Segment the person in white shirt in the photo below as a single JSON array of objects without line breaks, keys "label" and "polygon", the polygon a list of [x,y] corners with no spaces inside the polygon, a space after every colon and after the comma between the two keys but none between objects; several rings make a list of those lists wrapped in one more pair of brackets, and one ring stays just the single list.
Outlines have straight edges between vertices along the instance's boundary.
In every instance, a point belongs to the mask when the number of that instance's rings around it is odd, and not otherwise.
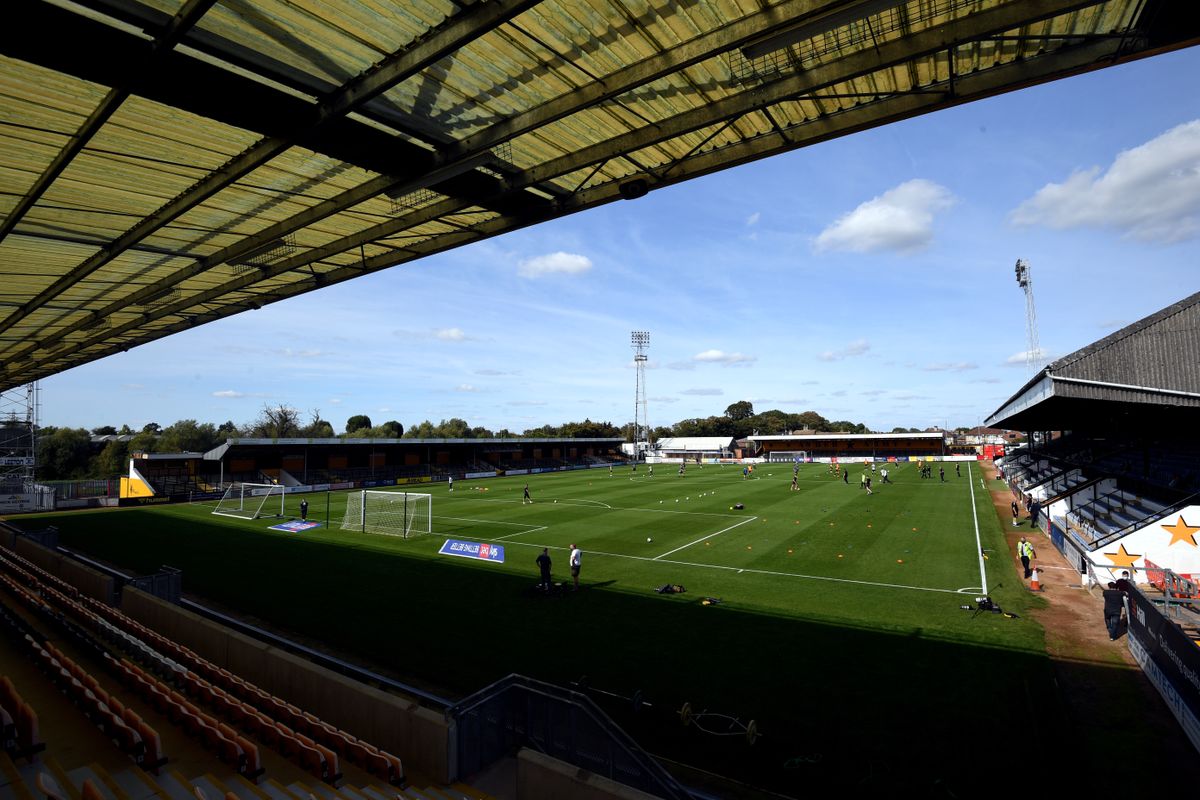
[{"label": "person in white shirt", "polygon": [[571,574],[574,581],[574,590],[577,590],[579,585],[579,578],[581,563],[581,550],[574,544],[570,545],[571,550],[569,558],[569,562]]}]

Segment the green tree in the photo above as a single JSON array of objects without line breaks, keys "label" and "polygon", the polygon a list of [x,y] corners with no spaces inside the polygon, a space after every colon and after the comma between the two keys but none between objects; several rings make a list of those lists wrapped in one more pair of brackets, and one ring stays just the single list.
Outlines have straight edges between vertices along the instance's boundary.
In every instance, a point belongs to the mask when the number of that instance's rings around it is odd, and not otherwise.
[{"label": "green tree", "polygon": [[754,411],[752,403],[748,401],[738,401],[728,406],[725,411],[725,416],[732,420],[744,420],[754,416]]},{"label": "green tree", "polygon": [[106,425],[91,429],[91,433],[96,436],[111,435],[117,435],[117,430],[114,426]]},{"label": "green tree", "polygon": [[300,411],[282,404],[275,406],[264,404],[259,416],[251,426],[249,433],[253,437],[277,439],[298,436],[300,429]]},{"label": "green tree", "polygon": [[227,420],[218,427],[216,432],[219,441],[232,438],[237,438],[241,436],[241,429],[231,420]]},{"label": "green tree", "polygon": [[128,453],[144,452],[148,453],[156,451],[158,441],[158,437],[154,434],[149,432],[142,432],[133,435],[128,444]]},{"label": "green tree", "polygon": [[361,414],[350,416],[346,423],[345,430],[347,434],[364,429],[368,429],[372,427],[372,422],[369,416]]},{"label": "green tree", "polygon": [[402,438],[404,432],[404,428],[402,424],[395,420],[390,420],[383,423],[380,427],[384,432],[385,438]]},{"label": "green tree", "polygon": [[205,452],[211,449],[217,444],[218,437],[215,426],[211,423],[199,423],[194,419],[178,421],[161,432],[156,449],[161,452]]},{"label": "green tree", "polygon": [[108,442],[100,453],[94,458],[91,473],[97,477],[108,478],[126,474],[128,461],[128,443],[113,440]]},{"label": "green tree", "polygon": [[143,427],[142,432],[147,433],[160,433],[162,429],[158,423],[154,422],[150,422]]},{"label": "green tree", "polygon": [[39,435],[37,441],[38,465],[38,477],[48,480],[64,480],[84,477],[88,471],[91,454],[91,433],[85,429],[60,428],[51,430],[49,434]]},{"label": "green tree", "polygon": [[425,420],[417,425],[409,428],[403,433],[403,438],[413,438],[420,439],[435,438],[434,427],[430,420]]}]

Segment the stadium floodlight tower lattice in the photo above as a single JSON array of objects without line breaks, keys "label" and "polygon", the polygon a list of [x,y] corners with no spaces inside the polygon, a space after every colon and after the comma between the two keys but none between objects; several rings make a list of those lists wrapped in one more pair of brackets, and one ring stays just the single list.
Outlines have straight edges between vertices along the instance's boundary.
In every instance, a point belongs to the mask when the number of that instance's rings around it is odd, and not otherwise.
[{"label": "stadium floodlight tower lattice", "polygon": [[635,458],[643,457],[650,447],[650,432],[648,421],[645,376],[645,367],[648,360],[647,352],[649,345],[650,335],[648,331],[633,331],[631,335],[631,343],[635,353],[636,383],[635,392],[634,449]]},{"label": "stadium floodlight tower lattice", "polygon": [[381,490],[363,490],[348,495],[342,529],[370,533],[400,536],[406,539],[416,535],[432,533],[432,499],[431,494]]},{"label": "stadium floodlight tower lattice", "polygon": [[1038,337],[1036,315],[1030,270],[1029,265],[1022,259],[1018,259],[1015,266],[1015,273],[1017,282],[1024,292],[1026,303],[1027,343],[1025,358],[1028,369],[1033,372],[1042,357]]},{"label": "stadium floodlight tower lattice", "polygon": [[268,484],[235,482],[229,486],[211,514],[246,519],[255,519],[266,516],[284,517],[285,488],[278,484]]}]

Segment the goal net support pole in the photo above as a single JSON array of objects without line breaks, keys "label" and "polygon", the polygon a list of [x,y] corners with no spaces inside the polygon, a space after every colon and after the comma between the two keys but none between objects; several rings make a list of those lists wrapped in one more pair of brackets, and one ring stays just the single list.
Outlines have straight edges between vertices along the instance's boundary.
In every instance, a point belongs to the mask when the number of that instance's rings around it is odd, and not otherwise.
[{"label": "goal net support pole", "polygon": [[[285,487],[275,484],[234,483],[226,491],[212,513],[216,515],[245,519],[254,519],[264,516],[273,516],[284,517]],[[277,508],[274,498],[278,497]]]},{"label": "goal net support pole", "polygon": [[432,498],[430,494],[376,490],[361,490],[356,497],[349,497],[341,529],[400,536],[404,538],[432,532]]}]

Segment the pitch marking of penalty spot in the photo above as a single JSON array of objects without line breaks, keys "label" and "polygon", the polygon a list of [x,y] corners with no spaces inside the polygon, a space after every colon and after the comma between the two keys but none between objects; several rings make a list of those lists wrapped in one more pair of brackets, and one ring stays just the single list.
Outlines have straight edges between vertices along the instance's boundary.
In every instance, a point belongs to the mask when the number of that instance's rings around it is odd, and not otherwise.
[{"label": "pitch marking of penalty spot", "polygon": [[[939,593],[959,594],[980,593],[973,587],[958,589],[947,589],[838,578],[832,577],[746,568],[663,559],[662,557],[647,557],[590,550],[586,551],[591,555],[693,567],[756,574],[805,579],[828,582]],[[556,550],[565,550],[569,548],[557,546],[511,541],[510,546],[545,547]],[[496,539],[483,539],[483,541],[499,541]]]},{"label": "pitch marking of penalty spot", "polygon": [[670,555],[685,549],[699,543],[713,538],[747,523],[758,519],[758,516],[752,516],[737,523],[710,535],[702,537],[694,541],[657,556],[653,560],[660,560]]}]

